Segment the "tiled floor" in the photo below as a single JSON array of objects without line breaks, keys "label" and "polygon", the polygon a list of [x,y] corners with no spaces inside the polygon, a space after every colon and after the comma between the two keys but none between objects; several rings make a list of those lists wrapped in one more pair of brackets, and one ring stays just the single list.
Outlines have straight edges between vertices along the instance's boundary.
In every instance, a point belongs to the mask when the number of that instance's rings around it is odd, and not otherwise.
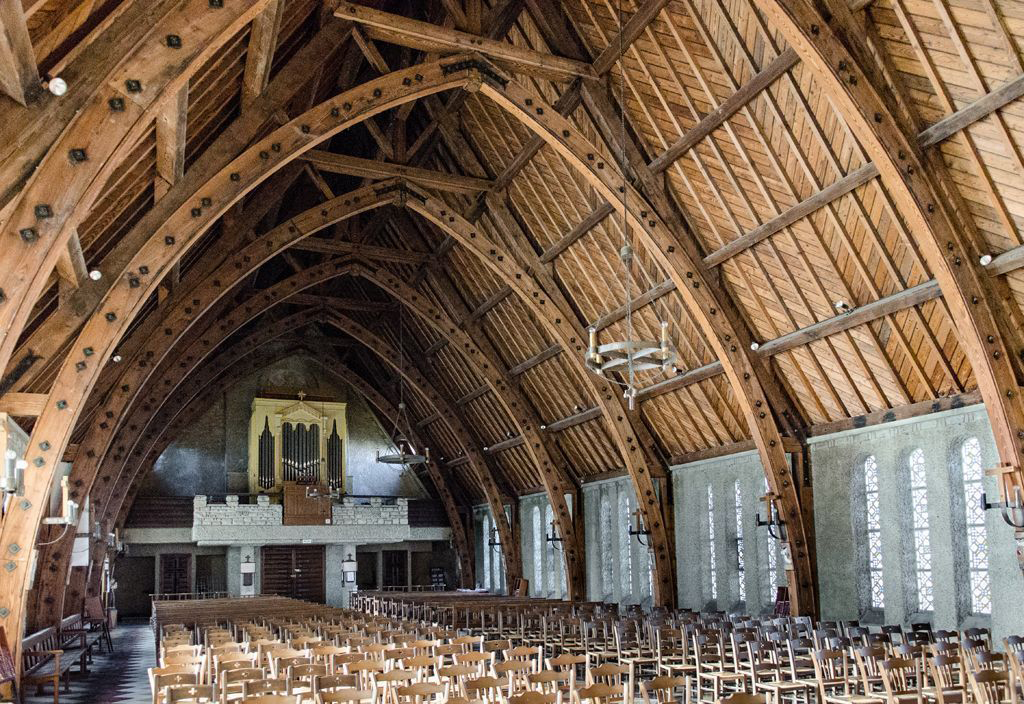
[{"label": "tiled floor", "polygon": [[[154,665],[154,637],[148,622],[135,623],[122,623],[112,633],[114,653],[96,653],[87,676],[73,675],[70,693],[61,692],[60,699],[61,704],[148,704],[151,700],[147,669]],[[26,694],[25,704],[52,704],[54,698],[48,686],[43,695],[37,696],[33,686]]]}]

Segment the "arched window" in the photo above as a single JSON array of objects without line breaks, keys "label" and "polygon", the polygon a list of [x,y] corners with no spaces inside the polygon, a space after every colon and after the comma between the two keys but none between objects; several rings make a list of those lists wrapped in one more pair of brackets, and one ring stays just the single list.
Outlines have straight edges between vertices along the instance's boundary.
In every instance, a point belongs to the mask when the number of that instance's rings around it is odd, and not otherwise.
[{"label": "arched window", "polygon": [[630,509],[628,492],[623,487],[618,494],[618,508],[620,519],[620,531],[618,535],[621,596],[624,601],[632,595],[632,572],[630,523]]},{"label": "arched window", "polygon": [[924,454],[920,447],[911,452],[908,457],[913,523],[916,581],[918,605],[919,611],[931,611],[934,606],[928,507],[927,478]]},{"label": "arched window", "polygon": [[710,593],[712,601],[716,599],[718,595],[717,588],[717,566],[715,546],[714,505],[713,490],[709,484],[707,490],[707,510],[708,532],[708,548],[709,568],[708,572],[710,580]]},{"label": "arched window", "polygon": [[740,602],[746,602],[746,596],[744,553],[742,492],[739,481],[734,482],[734,503],[735,515],[736,537],[737,572]]},{"label": "arched window", "polygon": [[991,587],[989,574],[987,532],[985,521],[985,512],[981,505],[981,496],[984,489],[983,485],[984,473],[982,466],[981,446],[977,437],[970,437],[961,444],[961,461],[964,489],[967,545],[969,558],[968,563],[971,593],[971,612],[978,614],[991,614]]},{"label": "arched window", "polygon": [[543,564],[543,549],[544,541],[543,526],[541,522],[541,514],[539,506],[534,506],[532,510],[533,546],[533,594],[537,596],[542,594]]},{"label": "arched window", "polygon": [[[611,544],[612,536],[612,514],[611,503],[607,492],[602,490],[600,502],[601,517],[600,528],[600,545],[607,546]],[[610,598],[613,592],[613,566],[614,560],[604,558],[601,562],[601,586],[603,595]]]},{"label": "arched window", "polygon": [[490,516],[486,513],[483,518],[482,525],[483,569],[483,586],[485,590],[491,590],[491,572],[492,552],[493,548],[489,544],[490,540],[491,526]]},{"label": "arched window", "polygon": [[544,593],[549,596],[558,589],[558,579],[557,575],[561,567],[557,562],[554,545],[546,540],[546,531],[551,529],[550,527],[553,520],[553,512],[549,503],[545,508],[544,534],[545,561],[546,561]]},{"label": "arched window", "polygon": [[865,495],[865,520],[867,539],[868,567],[870,590],[870,605],[875,608],[884,608],[884,590],[882,572],[882,551],[879,482],[877,461],[873,455],[865,459],[862,467]]},{"label": "arched window", "polygon": [[[768,586],[768,599],[770,603],[775,601],[778,582],[778,568],[777,541],[766,534]],[[764,486],[765,494],[768,494],[770,490],[767,477],[764,480]]]}]

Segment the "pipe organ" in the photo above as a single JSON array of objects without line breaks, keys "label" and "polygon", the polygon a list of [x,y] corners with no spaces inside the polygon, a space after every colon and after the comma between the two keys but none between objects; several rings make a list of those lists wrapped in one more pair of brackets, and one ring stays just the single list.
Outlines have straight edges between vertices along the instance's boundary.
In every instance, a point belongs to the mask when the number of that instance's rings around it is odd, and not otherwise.
[{"label": "pipe organ", "polygon": [[257,397],[253,401],[250,421],[249,454],[249,485],[251,493],[281,493],[285,484],[327,485],[332,489],[345,490],[345,453],[347,438],[345,403],[329,402],[307,402],[301,392],[297,399],[277,399]]}]

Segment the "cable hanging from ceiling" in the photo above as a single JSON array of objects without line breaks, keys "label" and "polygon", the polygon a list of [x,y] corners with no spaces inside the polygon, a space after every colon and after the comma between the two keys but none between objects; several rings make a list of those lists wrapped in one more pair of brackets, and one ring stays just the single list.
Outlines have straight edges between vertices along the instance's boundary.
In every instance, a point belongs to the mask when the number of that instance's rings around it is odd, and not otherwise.
[{"label": "cable hanging from ceiling", "polygon": [[658,306],[653,307],[660,329],[660,340],[635,339],[633,322],[634,302],[632,297],[634,256],[632,232],[628,222],[627,201],[628,197],[625,110],[625,48],[623,44],[623,23],[622,4],[620,0],[617,10],[619,51],[619,102],[620,132],[619,167],[622,178],[621,195],[621,228],[623,242],[618,254],[623,266],[625,295],[625,339],[601,342],[596,326],[589,327],[589,343],[585,358],[586,366],[595,373],[624,388],[624,396],[630,410],[635,410],[638,387],[637,372],[652,370],[669,371],[675,368],[676,352],[670,342],[667,316],[658,314]]},{"label": "cable hanging from ceiling", "polygon": [[405,385],[403,372],[405,368],[404,361],[404,318],[402,310],[399,306],[399,400],[393,428],[390,436],[393,440],[395,452],[382,453],[378,451],[376,457],[377,463],[406,465],[417,464],[423,464],[429,461],[429,448],[424,448],[423,453],[418,453],[413,446],[410,438],[411,434],[411,424],[408,417],[404,399]]}]

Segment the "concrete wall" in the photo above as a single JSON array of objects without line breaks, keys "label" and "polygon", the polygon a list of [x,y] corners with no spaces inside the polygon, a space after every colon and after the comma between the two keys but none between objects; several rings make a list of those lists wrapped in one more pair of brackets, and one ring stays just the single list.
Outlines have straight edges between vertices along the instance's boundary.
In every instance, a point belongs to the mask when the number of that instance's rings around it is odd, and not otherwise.
[{"label": "concrete wall", "polygon": [[325,372],[319,365],[304,357],[296,355],[254,373],[229,389],[217,399],[192,427],[185,430],[160,456],[141,490],[141,495],[172,495],[176,496],[217,495],[248,492],[248,434],[252,399],[268,391],[276,393],[296,393],[300,391],[347,403],[348,442],[345,451],[350,494],[422,497],[427,495],[414,473],[401,466],[382,465],[375,462],[375,452],[387,446],[387,437],[361,394]]},{"label": "concrete wall", "polygon": [[583,484],[583,510],[587,593],[589,599],[624,604],[641,604],[648,608],[651,604],[651,570],[650,553],[635,537],[628,535],[636,505],[635,491],[628,477],[613,479]]},{"label": "concrete wall", "polygon": [[[1004,524],[998,511],[988,511],[985,519],[992,598],[992,615],[971,613],[970,575],[968,568],[965,504],[960,450],[965,439],[975,437],[980,441],[983,470],[996,466],[998,459],[985,410],[979,405],[878,427],[855,430],[810,440],[811,446],[822,613],[825,618],[856,618],[893,623],[928,620],[940,629],[979,625],[990,626],[997,640],[1009,634],[1024,633],[1024,612],[1019,607],[1020,594],[1024,593],[1024,580],[1016,561],[1012,529]],[[909,454],[919,447],[923,451],[927,481],[928,520],[935,608],[928,612],[918,610],[912,511],[907,476]],[[878,468],[881,522],[882,574],[885,597],[884,611],[870,608],[864,518],[863,464],[868,455],[874,455]],[[995,480],[989,477],[983,482],[990,497],[998,495]]]},{"label": "concrete wall", "polygon": [[[760,460],[755,452],[747,452],[673,467],[672,472],[676,540],[678,596],[680,606],[693,609],[739,611],[755,614],[770,611],[774,603],[776,584],[786,584],[778,546],[764,528],[756,528],[755,517],[758,512],[764,513],[761,497],[765,494],[765,480]],[[715,566],[714,571],[715,595],[712,590],[711,547],[709,524],[708,487],[713,505]],[[740,594],[740,577],[737,536],[742,536],[744,594]],[[736,516],[736,489],[738,483],[742,510],[742,531]],[[774,579],[770,567],[772,556],[775,564]]]}]

